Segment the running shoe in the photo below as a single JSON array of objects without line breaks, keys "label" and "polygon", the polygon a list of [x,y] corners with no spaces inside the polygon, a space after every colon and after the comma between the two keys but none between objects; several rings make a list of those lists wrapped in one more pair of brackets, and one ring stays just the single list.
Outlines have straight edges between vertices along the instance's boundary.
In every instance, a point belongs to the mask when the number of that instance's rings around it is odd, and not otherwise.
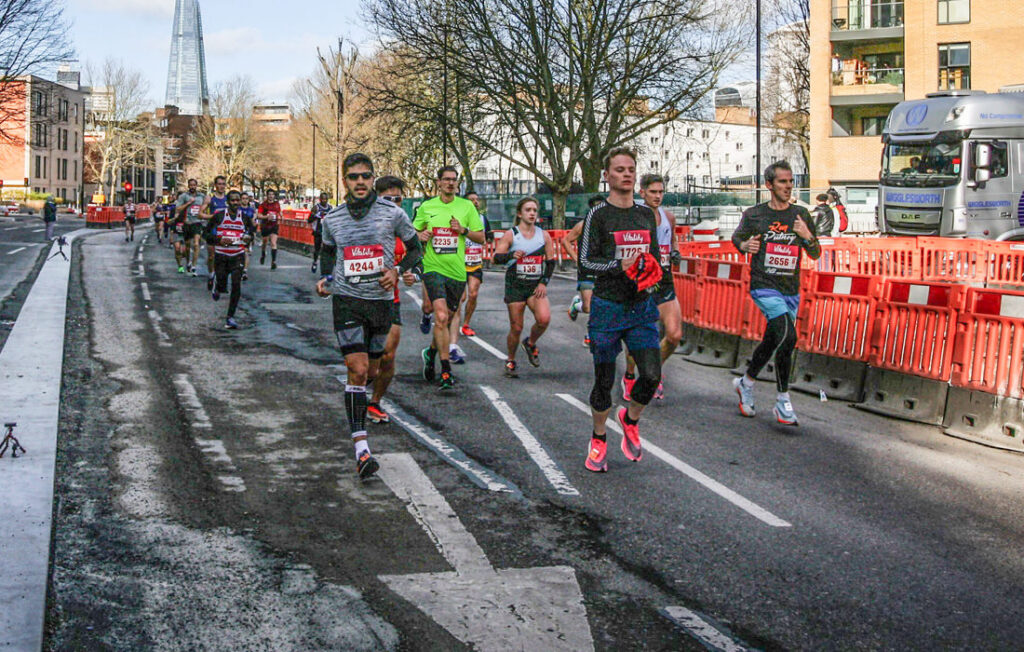
[{"label": "running shoe", "polygon": [[621,381],[622,395],[623,401],[627,403],[631,402],[631,393],[636,381],[636,378],[630,379],[624,375]]},{"label": "running shoe", "polygon": [[207,284],[208,291],[212,291],[213,290],[214,280],[214,274],[210,273],[208,277]]},{"label": "running shoe", "polygon": [[317,271],[317,263],[314,261],[311,266],[311,272],[314,273]]},{"label": "running shoe", "polygon": [[591,345],[591,341],[589,337],[589,335],[586,335],[582,342],[582,346],[587,347],[589,348]]},{"label": "running shoe", "polygon": [[178,266],[178,270],[177,270],[179,274],[183,274],[185,273],[185,269],[184,266]]},{"label": "running shoe", "polygon": [[774,414],[779,424],[791,426],[798,426],[798,421],[790,400],[782,397],[778,397],[773,409]]},{"label": "running shoe", "polygon": [[239,327],[237,321],[233,317],[229,317],[226,319],[225,328],[228,329],[238,329]]},{"label": "running shoe", "polygon": [[197,269],[194,266],[191,271],[191,276],[193,277],[197,277],[198,275]]},{"label": "running shoe", "polygon": [[421,351],[421,356],[423,363],[423,369],[422,374],[424,379],[428,382],[433,382],[436,376],[435,361],[436,352],[431,353],[431,349],[428,347]]},{"label": "running shoe", "polygon": [[638,430],[638,424],[630,425],[626,424],[625,419],[627,412],[627,408],[619,408],[617,415],[618,421],[623,431],[623,435],[621,447],[622,451],[626,458],[634,462],[639,462],[642,458],[642,446]]},{"label": "running shoe", "polygon": [[533,367],[540,367],[539,350],[537,346],[529,344],[528,339],[521,342],[521,346],[528,356],[528,360]]},{"label": "running shoe", "polygon": [[265,253],[261,253],[260,262],[261,265],[265,265],[266,258]]},{"label": "running shoe", "polygon": [[655,393],[654,398],[658,400],[664,400],[664,390],[663,383],[660,381]]},{"label": "running shoe", "polygon": [[367,407],[367,416],[373,423],[385,423],[389,422],[389,415],[376,403],[369,403]]},{"label": "running shoe", "polygon": [[428,334],[430,331],[430,326],[432,318],[432,315],[428,314],[424,314],[421,318],[421,321],[419,325],[419,329],[422,334]]},{"label": "running shoe", "polygon": [[463,336],[472,337],[476,335],[475,330],[471,328],[468,324],[464,324],[461,328],[461,332]]},{"label": "running shoe", "polygon": [[465,364],[466,358],[465,353],[459,346],[455,345],[449,349],[450,360],[452,364]]},{"label": "running shoe", "polygon": [[249,277],[246,271],[243,271],[242,275],[241,277],[242,281],[248,281],[249,279]]},{"label": "running shoe", "polygon": [[219,301],[220,295],[219,291],[215,288],[211,291],[211,294],[213,301]]},{"label": "running shoe", "polygon": [[127,237],[125,237],[125,242],[129,242],[129,238]]},{"label": "running shoe", "polygon": [[278,267],[276,262],[272,262],[271,266],[271,270],[276,270],[277,268]]},{"label": "running shoe", "polygon": [[511,378],[518,378],[517,367],[517,363],[513,360],[506,360],[504,367],[504,376]]},{"label": "running shoe", "polygon": [[379,464],[369,451],[365,451],[357,460],[357,472],[360,479],[364,480],[374,475],[379,469]]},{"label": "running shoe", "polygon": [[579,295],[575,295],[573,299],[568,310],[568,316],[572,321],[576,321],[582,307],[582,299]]},{"label": "running shoe", "polygon": [[587,470],[594,472],[607,472],[606,452],[607,448],[607,442],[596,438],[591,438],[587,457],[585,463]]},{"label": "running shoe", "polygon": [[452,389],[456,383],[454,376],[449,372],[442,372],[439,384],[439,389],[442,390]]},{"label": "running shoe", "polygon": [[737,378],[733,380],[733,385],[740,400],[739,409],[741,415],[747,417],[752,417],[756,416],[756,412],[754,404],[753,387],[748,387],[742,382],[742,378]]}]

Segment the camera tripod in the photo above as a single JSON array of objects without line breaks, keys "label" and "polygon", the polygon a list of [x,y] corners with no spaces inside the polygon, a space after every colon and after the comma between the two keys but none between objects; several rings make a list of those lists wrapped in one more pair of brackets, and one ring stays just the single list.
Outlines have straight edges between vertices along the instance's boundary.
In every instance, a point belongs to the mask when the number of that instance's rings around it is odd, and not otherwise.
[{"label": "camera tripod", "polygon": [[9,422],[4,424],[6,431],[4,438],[0,443],[0,457],[1,459],[10,446],[13,458],[19,457],[19,449],[23,455],[28,451],[24,448],[13,434],[13,430],[17,423],[13,422]]},{"label": "camera tripod", "polygon": [[63,247],[67,244],[67,240],[64,236],[60,236],[56,239],[58,246],[58,251],[50,255],[47,260],[51,259],[59,255],[64,258],[65,262],[69,260],[67,256],[63,251]]}]

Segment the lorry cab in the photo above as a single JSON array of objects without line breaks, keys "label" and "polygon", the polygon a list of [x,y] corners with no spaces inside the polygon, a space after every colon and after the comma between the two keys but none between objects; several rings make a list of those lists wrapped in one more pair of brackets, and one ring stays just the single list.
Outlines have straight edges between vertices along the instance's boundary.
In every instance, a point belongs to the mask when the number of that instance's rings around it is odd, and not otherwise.
[{"label": "lorry cab", "polygon": [[892,109],[883,131],[883,151],[880,176],[878,210],[879,228],[882,233],[898,235],[932,235],[1024,241],[1024,93],[1005,92],[990,94],[978,91],[949,91],[930,94],[924,99],[904,102]]}]

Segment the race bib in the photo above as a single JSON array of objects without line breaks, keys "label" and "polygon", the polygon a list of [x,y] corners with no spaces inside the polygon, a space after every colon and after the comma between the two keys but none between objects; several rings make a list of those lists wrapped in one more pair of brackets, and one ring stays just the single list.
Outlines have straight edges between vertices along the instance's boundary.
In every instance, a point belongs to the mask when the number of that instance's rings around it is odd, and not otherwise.
[{"label": "race bib", "polygon": [[616,245],[615,254],[615,259],[618,260],[639,256],[646,252],[649,252],[651,243],[650,232],[642,230],[634,231],[618,231],[614,232],[614,237]]},{"label": "race bib", "polygon": [[465,251],[465,263],[467,267],[472,267],[481,266],[483,263],[484,248],[479,245],[471,245],[467,244]]},{"label": "race bib", "polygon": [[519,279],[526,280],[536,280],[541,278],[545,258],[541,255],[524,256],[517,261],[516,266],[516,275]]},{"label": "race bib", "polygon": [[175,224],[175,232],[178,233],[183,233],[183,223],[179,222]]},{"label": "race bib", "polygon": [[671,263],[671,245],[659,245],[660,255],[660,265],[665,268],[670,267]]},{"label": "race bib", "polygon": [[770,270],[785,271],[790,272],[796,270],[798,258],[799,249],[796,245],[773,243],[767,243],[765,251],[765,267]]},{"label": "race bib", "polygon": [[367,245],[365,246],[353,246],[345,247],[343,251],[344,261],[344,275],[347,281],[354,284],[377,279],[382,276],[384,267],[384,251],[382,245]]},{"label": "race bib", "polygon": [[200,213],[201,207],[195,204],[191,204],[188,209],[188,215],[191,217],[198,217]]},{"label": "race bib", "polygon": [[448,227],[433,227],[432,232],[433,236],[431,241],[434,252],[438,255],[457,254],[459,236],[456,231]]},{"label": "race bib", "polygon": [[279,215],[275,212],[271,212],[266,214],[267,220],[270,223],[276,223],[278,220]]}]

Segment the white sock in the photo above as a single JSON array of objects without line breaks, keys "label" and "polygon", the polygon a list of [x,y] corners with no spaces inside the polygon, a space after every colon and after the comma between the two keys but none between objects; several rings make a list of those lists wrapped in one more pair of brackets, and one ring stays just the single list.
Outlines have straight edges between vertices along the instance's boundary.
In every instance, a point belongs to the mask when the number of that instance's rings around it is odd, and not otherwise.
[{"label": "white sock", "polygon": [[789,402],[790,400],[790,395],[788,391],[786,392],[779,392],[777,395],[777,399],[782,401],[786,401]]},{"label": "white sock", "polygon": [[356,456],[357,459],[365,453],[369,453],[370,451],[367,440],[365,439],[367,433],[365,431],[361,432],[353,433],[354,436],[360,436],[365,437],[361,440],[354,441]]},{"label": "white sock", "polygon": [[754,380],[750,378],[745,374],[741,379],[741,383],[748,388],[752,388],[755,384]]}]

